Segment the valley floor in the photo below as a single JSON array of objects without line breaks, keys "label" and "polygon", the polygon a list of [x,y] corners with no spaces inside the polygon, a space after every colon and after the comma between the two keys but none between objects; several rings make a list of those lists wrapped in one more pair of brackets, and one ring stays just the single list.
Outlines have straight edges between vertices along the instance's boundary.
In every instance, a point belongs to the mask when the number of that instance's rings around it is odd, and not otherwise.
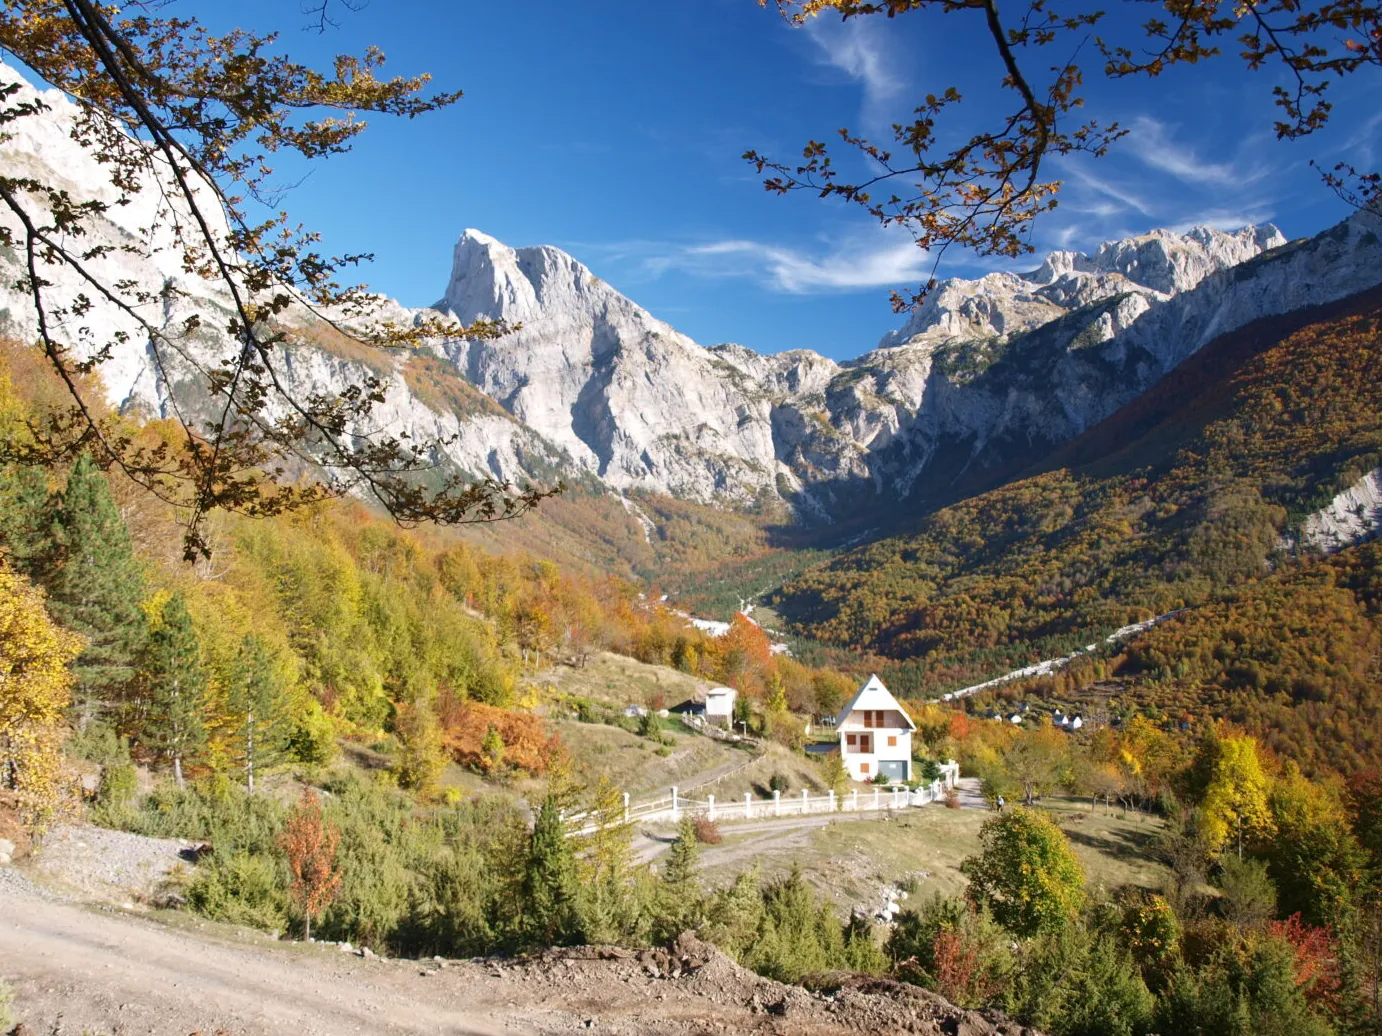
[{"label": "valley floor", "polygon": [[792,1033],[803,1036],[896,1031],[920,1033],[1018,1034],[1023,1028],[957,1009],[921,990],[882,982],[843,988],[828,997],[766,980],[745,971],[711,948],[684,936],[673,953],[576,949],[511,961],[419,961],[363,959],[334,947],[291,944],[178,916],[174,922],[53,900],[8,869],[0,868],[0,977],[15,990],[14,1012],[35,1036],[151,1034],[155,1036],[251,1036],[426,1033],[450,1036],[587,1031],[610,1034]]}]

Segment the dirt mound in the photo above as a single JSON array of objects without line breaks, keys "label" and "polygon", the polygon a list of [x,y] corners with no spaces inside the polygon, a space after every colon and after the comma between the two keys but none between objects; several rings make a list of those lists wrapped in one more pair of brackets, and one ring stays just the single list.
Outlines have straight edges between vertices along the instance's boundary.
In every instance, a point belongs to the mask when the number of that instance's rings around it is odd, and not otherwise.
[{"label": "dirt mound", "polygon": [[705,1023],[712,1019],[753,1019],[752,1027],[723,1030],[802,1034],[851,1032],[870,1033],[911,1033],[923,1036],[1038,1036],[1035,1032],[996,1013],[961,1010],[933,993],[903,983],[840,972],[814,977],[810,989],[777,982],[747,970],[712,945],[686,931],[670,945],[636,952],[614,947],[582,947],[554,950],[513,962],[493,961],[491,977],[513,975],[545,1002],[579,1010],[583,1003],[608,1023],[613,998],[600,991],[644,989],[640,999],[645,1020],[664,1014],[685,1019],[691,1011]]},{"label": "dirt mound", "polygon": [[31,867],[58,886],[89,899],[118,902],[147,900],[171,874],[187,866],[186,852],[190,844],[181,840],[152,838],[93,826],[59,825],[46,834],[31,859]]}]

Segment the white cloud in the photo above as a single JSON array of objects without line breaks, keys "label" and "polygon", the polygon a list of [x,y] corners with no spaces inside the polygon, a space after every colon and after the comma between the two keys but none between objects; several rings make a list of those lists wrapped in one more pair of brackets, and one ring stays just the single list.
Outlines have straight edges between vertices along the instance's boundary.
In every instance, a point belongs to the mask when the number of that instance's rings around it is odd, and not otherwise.
[{"label": "white cloud", "polygon": [[1073,204],[1065,204],[1064,199],[1069,197],[1069,187],[1063,193],[1061,207],[1104,217],[1131,210],[1145,216],[1152,216],[1153,206],[1138,194],[1106,177],[1097,176],[1079,165],[1067,163],[1063,170],[1082,186],[1113,203],[1093,201],[1086,201],[1077,195]]},{"label": "white cloud", "polygon": [[751,279],[774,291],[789,294],[860,291],[888,287],[900,287],[930,278],[931,269],[926,252],[905,236],[875,231],[823,242],[819,249],[809,250],[747,239],[726,239],[700,244],[673,244],[639,240],[583,245],[584,251],[602,253],[604,261],[631,264],[646,277],[655,278],[671,270],[703,278],[728,278]]},{"label": "white cloud", "polygon": [[1149,116],[1137,116],[1130,125],[1127,140],[1130,150],[1143,164],[1184,181],[1219,187],[1239,187],[1267,176],[1270,170],[1263,166],[1244,168],[1233,162],[1209,162],[1200,158],[1191,147],[1176,142],[1165,124]]},{"label": "white cloud", "polygon": [[671,263],[707,275],[733,276],[747,273],[765,281],[776,290],[793,294],[804,294],[822,290],[847,291],[900,285],[929,277],[928,255],[910,240],[895,240],[882,244],[849,244],[814,255],[795,249],[746,240],[727,240],[688,248]]},{"label": "white cloud", "polygon": [[886,27],[874,17],[857,17],[842,21],[819,15],[807,21],[802,29],[818,47],[820,62],[843,72],[863,86],[863,117],[871,123],[885,118],[889,106],[907,87],[906,79],[897,69],[890,56]]}]

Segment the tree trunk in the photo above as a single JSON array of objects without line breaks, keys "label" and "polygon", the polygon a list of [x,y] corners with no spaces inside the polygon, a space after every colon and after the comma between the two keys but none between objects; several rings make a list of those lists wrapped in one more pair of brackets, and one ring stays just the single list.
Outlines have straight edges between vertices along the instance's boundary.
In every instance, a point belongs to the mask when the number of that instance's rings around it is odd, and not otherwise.
[{"label": "tree trunk", "polygon": [[246,728],[246,744],[247,790],[250,795],[254,793],[254,762],[253,713],[251,712],[247,715]]},{"label": "tree trunk", "polygon": [[185,787],[185,784],[182,769],[182,760],[180,754],[175,754],[173,758],[173,766],[176,786],[181,790]]},{"label": "tree trunk", "polygon": [[307,942],[311,940],[310,931],[311,922],[310,915],[306,914],[304,916],[304,942]]}]

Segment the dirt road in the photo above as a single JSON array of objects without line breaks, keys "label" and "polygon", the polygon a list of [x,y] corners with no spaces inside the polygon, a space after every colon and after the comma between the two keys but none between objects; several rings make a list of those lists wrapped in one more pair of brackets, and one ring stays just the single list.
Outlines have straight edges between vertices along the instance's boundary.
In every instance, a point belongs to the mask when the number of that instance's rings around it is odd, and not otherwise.
[{"label": "dirt road", "polygon": [[617,1036],[763,1033],[823,1036],[848,1033],[1019,1034],[1021,1027],[960,1010],[918,989],[849,982],[829,996],[773,982],[745,971],[717,951],[686,937],[676,951],[615,951],[580,948],[526,960],[451,962],[363,959],[333,947],[299,946],[211,927],[181,915],[176,930],[152,919],[45,900],[0,881],[0,977],[15,989],[15,1012],[36,1036],[222,1036],[377,1034],[435,1034],[449,1036],[594,1032]]}]

